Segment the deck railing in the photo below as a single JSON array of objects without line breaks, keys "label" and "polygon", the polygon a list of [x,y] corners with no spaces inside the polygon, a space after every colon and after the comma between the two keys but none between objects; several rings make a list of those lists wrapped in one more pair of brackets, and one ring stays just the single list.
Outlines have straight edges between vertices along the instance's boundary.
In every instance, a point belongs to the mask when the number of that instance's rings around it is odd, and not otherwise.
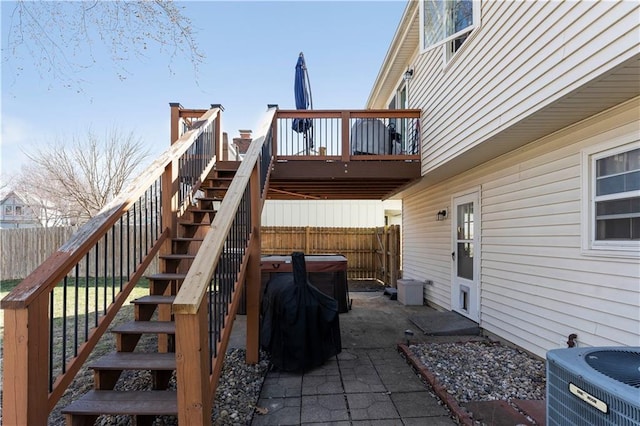
[{"label": "deck railing", "polygon": [[[169,237],[175,235],[176,219],[211,168],[220,149],[220,108],[212,108],[196,121],[191,122],[191,129],[175,140],[171,147],[154,161],[130,186],[76,232],[71,238],[2,300],[1,306],[4,310],[3,377],[3,419],[6,424],[45,425],[49,414],[84,363],[151,261]],[[192,118],[190,111],[177,108],[171,111],[178,117]]]},{"label": "deck railing", "polygon": [[279,159],[293,158],[298,159],[338,160],[343,161],[375,159],[397,159],[402,158],[419,159],[420,151],[420,110],[278,110],[274,131],[277,136],[273,154]]},{"label": "deck railing", "polygon": [[178,422],[182,425],[206,425],[211,423],[211,406],[219,377],[232,326],[241,298],[242,283],[245,283],[245,298],[247,317],[247,363],[258,362],[258,322],[260,278],[260,218],[272,156],[272,124],[276,109],[270,109],[266,116],[262,127],[248,149],[211,225],[211,230],[205,237],[173,304],[173,309],[176,325],[176,370],[178,401]]}]

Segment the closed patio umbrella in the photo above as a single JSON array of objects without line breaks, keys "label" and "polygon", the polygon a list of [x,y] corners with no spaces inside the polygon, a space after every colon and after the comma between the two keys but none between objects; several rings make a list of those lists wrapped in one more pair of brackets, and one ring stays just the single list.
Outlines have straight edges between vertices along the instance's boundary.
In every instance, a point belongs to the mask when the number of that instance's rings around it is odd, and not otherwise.
[{"label": "closed patio umbrella", "polygon": [[[312,99],[308,75],[304,55],[300,52],[295,69],[294,92],[296,109],[301,110],[313,109]],[[294,119],[292,125],[293,130],[299,133],[303,133],[305,141],[305,153],[308,155],[313,148],[312,127],[312,119]]]}]

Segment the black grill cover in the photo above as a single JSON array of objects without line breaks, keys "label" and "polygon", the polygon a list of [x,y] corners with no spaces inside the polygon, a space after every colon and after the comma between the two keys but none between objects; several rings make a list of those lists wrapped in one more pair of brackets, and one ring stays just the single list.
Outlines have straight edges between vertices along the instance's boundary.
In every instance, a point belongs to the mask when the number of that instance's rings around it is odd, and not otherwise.
[{"label": "black grill cover", "polygon": [[261,346],[270,354],[271,362],[276,368],[285,371],[305,371],[321,365],[329,358],[341,352],[341,342],[338,307],[338,302],[333,298],[323,293],[308,282],[304,254],[295,251],[292,255],[292,273],[284,273],[274,274],[265,287],[262,302],[262,321],[260,331]]}]

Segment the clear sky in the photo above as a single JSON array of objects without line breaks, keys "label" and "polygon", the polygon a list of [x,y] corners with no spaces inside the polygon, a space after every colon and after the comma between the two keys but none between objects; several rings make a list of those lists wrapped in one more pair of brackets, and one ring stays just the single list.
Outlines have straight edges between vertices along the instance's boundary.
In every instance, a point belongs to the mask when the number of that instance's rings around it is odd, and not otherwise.
[{"label": "clear sky", "polygon": [[[200,49],[206,56],[196,83],[192,64],[182,56],[170,59],[167,53],[154,53],[146,58],[132,59],[124,65],[130,74],[123,80],[119,79],[109,56],[94,49],[96,63],[80,71],[77,77],[83,81],[80,94],[76,87],[65,88],[49,74],[35,67],[33,57],[23,51],[18,57],[7,53],[7,34],[14,3],[1,1],[2,34],[1,175],[7,176],[18,171],[26,159],[22,152],[67,136],[83,134],[89,126],[99,134],[115,126],[125,132],[134,131],[151,150],[151,159],[169,146],[169,102],[178,102],[187,108],[206,108],[214,102],[224,105],[223,127],[231,139],[238,136],[238,129],[255,129],[268,104],[277,104],[284,109],[295,109],[293,91],[295,66],[299,52],[304,51],[311,85],[314,109],[355,109],[364,107],[406,4],[403,0],[388,1],[297,1],[275,2],[222,1],[180,2],[197,32],[196,37]],[[16,69],[24,69],[17,78]]]}]

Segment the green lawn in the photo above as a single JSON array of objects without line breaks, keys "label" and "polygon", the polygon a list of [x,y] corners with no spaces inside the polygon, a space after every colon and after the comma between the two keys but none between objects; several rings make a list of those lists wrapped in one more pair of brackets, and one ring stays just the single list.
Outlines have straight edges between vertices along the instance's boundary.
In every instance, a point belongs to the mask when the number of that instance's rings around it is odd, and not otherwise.
[{"label": "green lawn", "polygon": [[[68,279],[66,287],[61,283],[54,290],[52,331],[54,338],[53,350],[58,355],[62,342],[66,342],[66,357],[68,358],[74,347],[83,343],[85,335],[87,335],[104,313],[105,306],[108,307],[119,291],[120,279],[91,278],[87,279],[80,277],[76,286],[75,279]],[[115,323],[133,319],[133,308],[128,302],[136,298],[149,294],[149,282],[145,279],[141,279],[137,286],[132,291],[114,322]],[[0,298],[4,298],[13,288],[19,284],[20,280],[6,280],[0,282]],[[0,343],[1,345],[4,328],[4,321],[0,321]]]}]

